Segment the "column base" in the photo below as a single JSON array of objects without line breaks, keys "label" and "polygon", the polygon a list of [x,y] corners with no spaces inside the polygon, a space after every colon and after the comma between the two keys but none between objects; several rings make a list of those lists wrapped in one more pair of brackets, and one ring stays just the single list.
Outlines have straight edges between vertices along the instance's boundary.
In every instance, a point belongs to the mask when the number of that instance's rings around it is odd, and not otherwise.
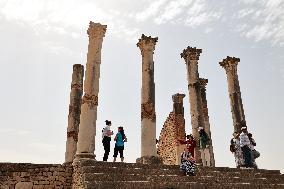
[{"label": "column base", "polygon": [[162,158],[155,156],[144,156],[140,158],[138,158],[136,159],[136,163],[149,164],[163,164]]},{"label": "column base", "polygon": [[81,153],[77,153],[75,156],[75,160],[74,158],[73,162],[76,161],[80,160],[81,159],[91,159],[96,161],[95,156],[96,158],[96,155],[91,153],[85,152],[87,153],[82,152]]}]

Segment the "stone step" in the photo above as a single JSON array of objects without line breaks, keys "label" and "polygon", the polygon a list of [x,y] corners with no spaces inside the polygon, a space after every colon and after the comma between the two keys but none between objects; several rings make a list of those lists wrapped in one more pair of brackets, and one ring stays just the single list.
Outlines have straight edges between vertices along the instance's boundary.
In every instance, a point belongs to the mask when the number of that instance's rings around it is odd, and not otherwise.
[{"label": "stone step", "polygon": [[189,189],[187,188],[194,189],[247,189],[271,189],[269,188],[283,189],[284,185],[278,184],[269,184],[247,183],[232,183],[228,182],[224,183],[219,183],[208,185],[203,183],[193,182],[164,182],[162,183],[146,181],[118,181],[120,182],[110,181],[107,182],[103,181],[98,181],[94,182],[88,182],[86,185],[86,189],[110,189],[108,188],[117,189],[146,189],[150,188],[161,189]]},{"label": "stone step", "polygon": [[[172,169],[176,170],[180,168],[179,167],[178,165],[159,165],[155,164],[153,165],[145,164],[131,163],[111,162],[106,162],[90,160],[86,160],[81,163],[81,166],[87,166],[106,167],[115,167],[120,168],[118,167],[129,168],[133,168],[158,169]],[[231,172],[251,173],[261,173],[276,174],[280,174],[280,170],[275,170],[255,169],[241,169],[225,167],[208,167],[198,166],[198,170],[208,172],[212,171]]]},{"label": "stone step", "polygon": [[108,173],[84,173],[85,181],[138,181],[143,182],[141,181],[162,182],[200,182],[208,184],[220,183],[225,182],[225,183],[229,181],[233,183],[235,183],[244,182],[254,184],[252,183],[265,184],[273,183],[278,184],[284,184],[284,181],[280,179],[276,178],[266,179],[268,178],[261,178],[239,177],[225,177],[207,176],[209,175],[203,176],[192,176],[170,175],[156,175],[134,174],[124,174],[112,173],[114,174]]},{"label": "stone step", "polygon": [[[86,166],[88,167],[83,167],[82,169],[84,173],[105,173],[126,174],[135,174],[156,175],[162,175],[171,174],[182,175],[182,173],[178,168],[176,169],[157,169],[134,168],[114,167],[104,167],[98,166],[100,167],[94,166]],[[227,177],[246,177],[253,178],[251,177],[262,178],[272,178],[270,177],[277,178],[282,178],[281,174],[271,174],[266,172],[262,173],[256,172],[230,172],[210,170],[197,169],[196,172],[197,176],[213,176],[220,177],[218,176]]]}]

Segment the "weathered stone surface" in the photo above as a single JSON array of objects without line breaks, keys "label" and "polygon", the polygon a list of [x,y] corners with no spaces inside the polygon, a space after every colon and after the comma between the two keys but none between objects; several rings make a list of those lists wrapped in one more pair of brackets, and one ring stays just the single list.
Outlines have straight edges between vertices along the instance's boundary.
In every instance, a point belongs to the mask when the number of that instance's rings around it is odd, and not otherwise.
[{"label": "weathered stone surface", "polygon": [[76,153],[77,147],[78,136],[80,120],[81,108],[81,101],[83,90],[83,85],[84,69],[83,65],[78,64],[74,64],[76,65],[73,65],[73,70],[71,87],[70,98],[69,113],[68,118],[67,137],[66,146],[65,159],[65,163],[69,162],[73,162]]},{"label": "weathered stone surface", "polygon": [[156,123],[155,102],[155,93],[154,70],[154,65],[153,56],[155,48],[156,43],[158,40],[158,38],[152,38],[151,36],[147,37],[143,33],[136,46],[141,50],[142,60],[142,77],[141,100],[141,157],[148,157],[157,156],[156,143]]},{"label": "weathered stone surface", "polygon": [[178,145],[179,143],[178,139],[179,140],[185,140],[185,122],[184,117],[183,98],[186,96],[183,94],[176,94],[172,96],[173,104],[173,110],[169,115],[166,121],[165,122],[160,134],[158,148],[157,150],[158,156],[162,158],[164,164],[171,165],[179,165],[180,163],[180,155],[182,152],[185,145]]},{"label": "weathered stone surface", "polygon": [[[63,188],[71,188],[72,181],[73,167],[69,164],[62,165],[46,164],[39,164],[17,163],[0,163],[0,189],[10,189],[14,188],[25,189],[25,188],[30,189],[42,189],[46,188],[50,189],[56,186]],[[54,174],[56,171],[56,177]]]},{"label": "weathered stone surface", "polygon": [[103,38],[105,34],[107,26],[96,23],[90,22],[87,32],[89,36],[89,41],[87,59],[85,75],[84,86],[84,95],[82,99],[81,113],[80,118],[79,134],[77,146],[76,158],[87,158],[85,157],[91,158],[95,158],[95,153],[94,155],[95,147],[96,124],[97,116],[98,97],[99,89],[100,68],[101,60],[101,53]]},{"label": "weathered stone surface", "polygon": [[206,91],[206,86],[208,82],[208,79],[202,78],[200,78],[199,81],[201,89],[201,93],[202,107],[204,118],[204,126],[205,132],[209,135],[210,139],[209,149],[210,159],[210,166],[215,166],[215,162],[213,149],[211,133],[209,118],[207,102]]},{"label": "weathered stone surface", "polygon": [[15,189],[32,189],[33,185],[33,183],[31,182],[19,182],[15,185]]},{"label": "weathered stone surface", "polygon": [[237,70],[237,66],[240,60],[239,58],[232,57],[226,56],[228,57],[224,59],[218,64],[224,68],[226,72],[228,85],[228,89],[230,100],[231,109],[232,115],[233,120],[234,130],[235,131],[240,133],[241,129],[242,126],[246,126],[246,123],[244,111],[242,101],[241,94],[238,77]]},{"label": "weathered stone surface", "polygon": [[[199,57],[202,52],[202,49],[198,49],[195,47],[188,47],[181,52],[181,57],[184,58],[186,64],[187,70],[188,89],[189,91],[190,108],[191,118],[192,132],[193,136],[197,142],[199,139],[199,134],[198,130],[199,126],[204,128],[204,120],[202,103],[200,85],[199,81],[198,64]],[[197,162],[201,162],[201,157],[200,152],[197,147],[196,149],[195,147],[195,158]]]}]

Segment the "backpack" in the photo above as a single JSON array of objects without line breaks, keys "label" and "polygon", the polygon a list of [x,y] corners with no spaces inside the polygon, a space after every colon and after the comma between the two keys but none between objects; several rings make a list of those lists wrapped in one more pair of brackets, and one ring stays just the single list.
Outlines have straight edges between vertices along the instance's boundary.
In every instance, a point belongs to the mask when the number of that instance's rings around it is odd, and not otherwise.
[{"label": "backpack", "polygon": [[236,150],[235,145],[233,139],[231,139],[230,150],[231,152],[235,152]]}]

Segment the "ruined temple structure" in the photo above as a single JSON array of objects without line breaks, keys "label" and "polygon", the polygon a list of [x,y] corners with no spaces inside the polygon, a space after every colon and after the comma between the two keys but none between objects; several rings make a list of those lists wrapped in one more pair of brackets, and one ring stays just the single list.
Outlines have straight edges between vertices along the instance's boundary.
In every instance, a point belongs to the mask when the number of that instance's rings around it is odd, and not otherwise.
[{"label": "ruined temple structure", "polygon": [[183,99],[186,95],[177,93],[178,94],[176,94],[172,96],[173,104],[173,110],[169,115],[166,120],[160,134],[157,152],[159,156],[160,157],[161,157],[164,164],[169,165],[179,165],[181,160],[180,156],[184,149],[185,145],[179,145],[179,139],[181,140],[185,140],[185,125],[184,114]]},{"label": "ruined temple structure", "polygon": [[[156,141],[155,85],[154,80],[154,67],[153,56],[157,39],[143,35],[137,45],[141,49],[142,61],[141,115],[141,156],[136,163],[101,162],[95,159],[95,141],[99,85],[102,43],[108,26],[91,22],[88,29],[89,42],[84,84],[83,88],[84,66],[74,64],[73,69],[68,120],[65,160],[64,164],[0,163],[0,189],[117,189],[142,189],[149,188],[162,189],[166,188],[181,189],[193,188],[200,189],[261,189],[284,188],[284,175],[278,170],[250,169],[242,169],[223,167],[214,167],[214,159],[213,148],[211,144],[211,167],[198,166],[196,170],[196,176],[184,176],[179,167],[179,154],[183,147],[176,145],[177,139],[185,139],[185,127],[183,102],[184,94],[176,94],[172,96],[173,104],[173,109],[166,121],[160,135],[157,156]],[[180,55],[185,59],[187,71],[192,129],[194,137],[198,139],[197,127],[204,127],[207,133],[211,136],[206,95],[206,87],[208,80],[199,78],[198,69],[198,62],[201,50],[189,47]],[[239,59],[232,57],[228,57],[219,64],[226,69],[235,131],[239,131],[241,125],[245,123],[237,72],[237,65]],[[82,97],[83,89],[85,95]]]},{"label": "ruined temple structure", "polygon": [[234,128],[234,131],[239,133],[241,132],[241,128],[242,126],[246,126],[246,123],[244,111],[242,101],[241,94],[238,77],[237,70],[237,66],[240,60],[239,58],[231,57],[227,56],[226,58],[222,60],[219,64],[225,69],[227,77],[228,89],[230,101],[232,115]]},{"label": "ruined temple structure", "polygon": [[65,163],[69,163],[73,162],[76,153],[77,147],[78,136],[80,119],[81,107],[81,100],[83,92],[83,84],[84,70],[84,66],[79,64],[75,64],[74,66],[73,64],[73,70],[71,87],[70,98],[69,113],[68,118],[67,137],[66,146],[65,159]]}]

